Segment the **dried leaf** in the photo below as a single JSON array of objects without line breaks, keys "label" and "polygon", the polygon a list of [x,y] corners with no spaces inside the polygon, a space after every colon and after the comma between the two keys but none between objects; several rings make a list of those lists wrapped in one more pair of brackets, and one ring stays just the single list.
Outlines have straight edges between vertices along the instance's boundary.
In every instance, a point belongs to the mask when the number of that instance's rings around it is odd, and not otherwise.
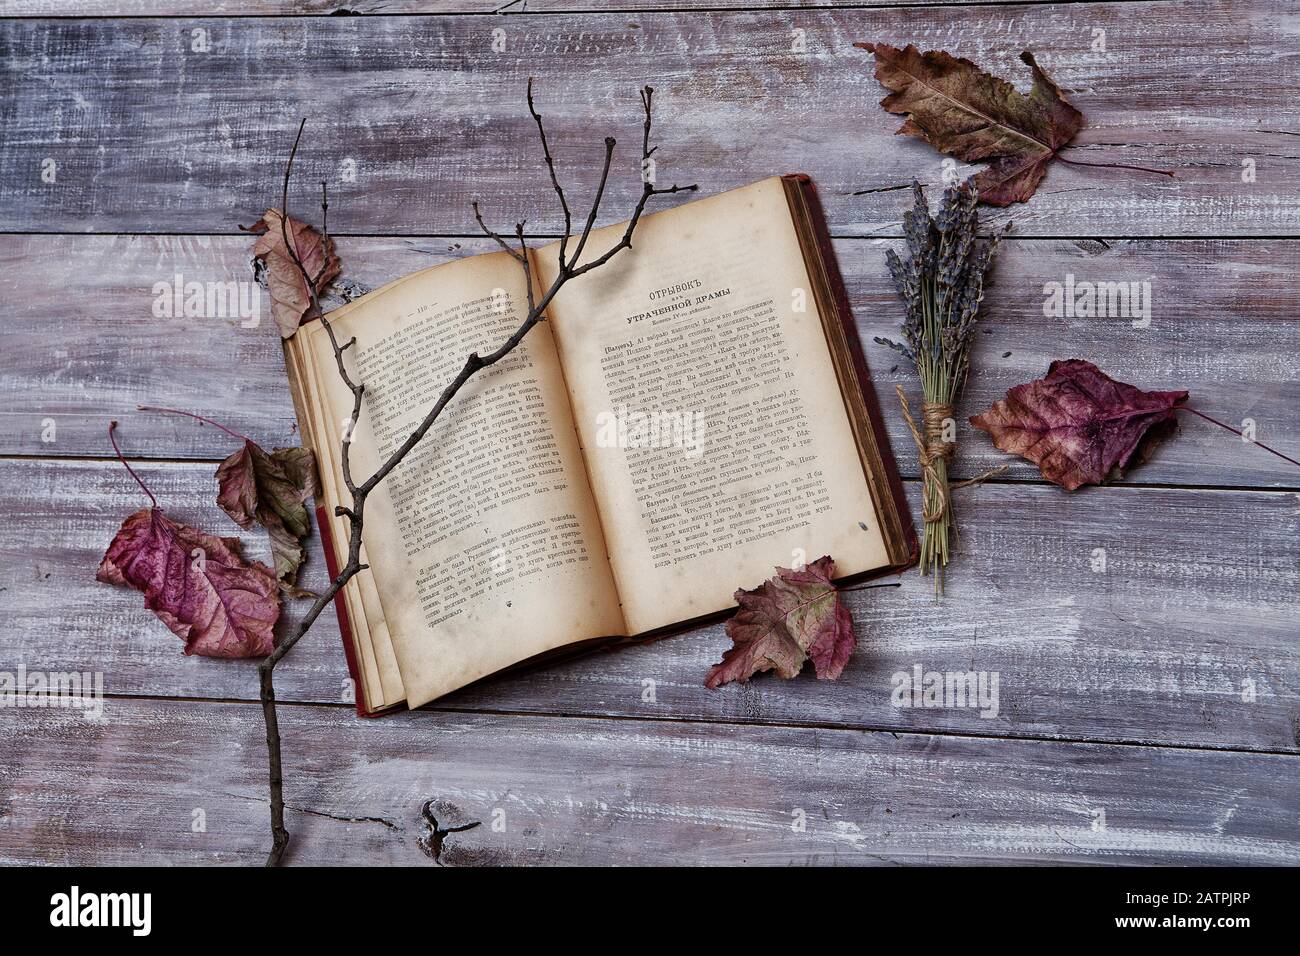
[{"label": "dried leaf", "polygon": [[891,113],[909,117],[897,132],[921,138],[943,153],[967,162],[992,162],[973,178],[982,203],[998,207],[1029,200],[1044,176],[1047,164],[1072,140],[1083,124],[1083,115],[1065,100],[1059,88],[1042,70],[1027,50],[1020,57],[1032,70],[1034,83],[1028,95],[1020,94],[1011,83],[980,70],[973,62],[941,51],[920,52],[912,44],[901,50],[883,43],[857,43],[876,56],[876,78],[891,92],[880,104]]},{"label": "dried leaf", "polygon": [[280,612],[278,587],[273,571],[259,562],[248,562],[241,556],[238,539],[216,537],[170,519],[157,507],[144,507],[127,518],[111,543],[95,576],[102,582],[135,588],[145,594],[145,605],[185,642],[185,653],[224,658],[262,657],[272,652],[274,644],[273,629]]},{"label": "dried leaf", "polygon": [[217,503],[240,527],[251,528],[256,522],[265,528],[270,539],[276,574],[285,585],[292,587],[304,555],[300,540],[311,532],[310,513],[305,501],[318,494],[314,454],[307,448],[279,448],[268,454],[254,442],[246,439],[240,448],[220,464],[217,470],[218,492]]},{"label": "dried leaf", "polygon": [[754,673],[773,670],[786,679],[796,676],[810,657],[818,678],[835,679],[843,670],[856,644],[850,615],[831,579],[834,574],[834,561],[827,555],[797,571],[778,567],[777,574],[754,591],[737,590],[734,596],[741,609],[726,623],[726,632],[734,644],[710,670],[704,683],[711,689],[733,681],[746,682]]},{"label": "dried leaf", "polygon": [[[286,230],[282,224],[282,213],[276,209],[268,209],[260,219],[250,227],[239,227],[260,236],[253,249],[254,258],[262,262],[272,303],[272,314],[283,338],[292,337],[311,308],[311,291],[303,272],[290,254],[290,247],[297,256],[307,274],[316,279],[315,289],[318,294],[340,273],[340,263],[332,241],[307,224],[289,217]],[[284,243],[287,231],[289,246]]]},{"label": "dried leaf", "polygon": [[1188,399],[1188,391],[1148,392],[1110,378],[1090,362],[1074,359],[1053,361],[1045,377],[1013,388],[987,411],[970,419],[973,425],[990,433],[997,448],[1023,456],[1038,466],[1045,478],[1068,489],[1121,476],[1131,463],[1139,463],[1173,426],[1177,407]]}]

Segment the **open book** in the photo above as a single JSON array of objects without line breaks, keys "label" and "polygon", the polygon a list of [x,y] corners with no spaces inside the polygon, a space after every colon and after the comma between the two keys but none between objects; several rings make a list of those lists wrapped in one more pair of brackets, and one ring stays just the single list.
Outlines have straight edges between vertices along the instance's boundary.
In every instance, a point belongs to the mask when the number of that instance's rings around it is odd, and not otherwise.
[{"label": "open book", "polygon": [[[775,178],[643,217],[629,249],[564,287],[516,351],[469,380],[426,435],[367,500],[362,560],[369,566],[342,589],[336,602],[361,713],[419,705],[514,664],[604,639],[650,635],[732,607],[736,587],[755,587],[780,567],[830,554],[843,578],[896,569],[915,560],[915,540],[814,190],[805,176]],[[340,342],[358,341],[343,353],[351,375],[367,387],[351,446],[351,472],[360,481],[373,472],[419,423],[470,352],[490,353],[521,325],[529,307],[523,268],[502,252],[475,256],[416,272],[342,307],[328,317]],[[322,322],[313,320],[286,342],[286,358],[303,438],[317,455],[323,492],[317,512],[332,574],[345,561],[349,527],[334,507],[351,504],[340,469],[340,440],[353,408]],[[556,244],[531,251],[536,286],[548,288],[557,271]],[[625,226],[594,230],[583,256],[596,257],[617,243]]]}]

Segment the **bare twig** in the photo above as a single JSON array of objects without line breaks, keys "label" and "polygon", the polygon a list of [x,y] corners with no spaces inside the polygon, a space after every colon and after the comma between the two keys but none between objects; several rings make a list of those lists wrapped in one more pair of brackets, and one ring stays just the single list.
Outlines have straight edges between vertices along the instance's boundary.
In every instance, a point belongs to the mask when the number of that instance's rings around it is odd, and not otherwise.
[{"label": "bare twig", "polygon": [[[522,220],[515,227],[518,250],[485,224],[477,202],[472,205],[480,228],[521,264],[528,289],[528,313],[519,327],[496,350],[484,356],[472,352],[455,378],[445,387],[421,422],[369,477],[357,484],[351,475],[350,444],[362,408],[365,384],[353,381],[345,366],[344,352],[355,344],[355,337],[340,345],[319,301],[318,285],[325,268],[312,277],[289,240],[288,190],[293,161],[306,122],[302,121],[286,164],[281,207],[281,226],[285,247],[307,283],[310,299],[309,315],[320,315],[329,337],[339,374],[353,395],[353,408],[341,442],[341,471],[352,502],[350,507],[338,506],[336,514],[349,520],[348,560],[323,594],[319,595],[298,625],[260,665],[261,697],[268,747],[272,844],[267,860],[268,867],[280,863],[290,838],[284,822],[283,766],[273,683],[274,668],[314,624],[318,617],[350,579],[368,567],[360,562],[366,498],[424,437],[435,421],[468,380],[483,369],[496,364],[517,347],[531,329],[545,318],[545,309],[565,283],[609,261],[620,251],[631,247],[633,233],[649,201],[656,196],[696,190],[696,186],[657,188],[646,173],[654,150],[650,145],[653,90],[647,86],[640,92],[644,115],[641,157],[643,189],[620,242],[589,263],[578,263],[596,222],[614,154],[615,139],[606,137],[603,167],[595,197],[572,255],[567,255],[572,219],[568,201],[560,184],[541,117],[534,105],[530,78],[527,93],[528,107],[537,127],[547,169],[565,218],[565,236],[560,245],[558,274],[539,298],[534,294],[534,277]],[[322,239],[328,241],[326,185],[322,182]]]}]

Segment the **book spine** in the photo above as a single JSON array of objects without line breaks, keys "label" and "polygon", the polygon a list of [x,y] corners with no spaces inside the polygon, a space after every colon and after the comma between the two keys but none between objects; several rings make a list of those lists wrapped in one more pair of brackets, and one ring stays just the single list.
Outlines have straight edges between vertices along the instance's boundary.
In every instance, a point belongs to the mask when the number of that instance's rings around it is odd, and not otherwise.
[{"label": "book spine", "polygon": [[[333,600],[341,634],[348,672],[354,686],[356,710],[359,716],[365,717],[376,716],[378,712],[368,710],[365,704],[363,691],[349,617],[341,588]],[[324,506],[317,506],[315,510],[316,518],[321,537],[327,570],[330,580],[336,579],[340,571],[335,554],[332,532]]]},{"label": "book spine", "polygon": [[797,173],[782,177],[795,181],[804,199],[840,322],[843,326],[854,373],[867,409],[877,450],[886,474],[886,479],[909,556],[899,567],[909,567],[919,559],[919,545],[909,506],[867,364],[845,286],[838,265],[830,232],[815,184],[807,174]]},{"label": "book spine", "polygon": [[[321,485],[319,457],[316,453],[314,436],[308,427],[310,419],[306,412],[305,397],[302,393],[303,385],[297,362],[295,339],[285,339],[282,343],[288,382],[304,447],[310,447],[316,457],[317,481]],[[353,683],[356,709],[359,716],[374,716],[378,713],[367,709],[357,661],[350,621],[341,589],[333,598],[349,675]],[[336,558],[331,527],[326,509],[318,504],[315,508],[316,521],[320,534],[329,580],[336,579],[340,571]]]}]

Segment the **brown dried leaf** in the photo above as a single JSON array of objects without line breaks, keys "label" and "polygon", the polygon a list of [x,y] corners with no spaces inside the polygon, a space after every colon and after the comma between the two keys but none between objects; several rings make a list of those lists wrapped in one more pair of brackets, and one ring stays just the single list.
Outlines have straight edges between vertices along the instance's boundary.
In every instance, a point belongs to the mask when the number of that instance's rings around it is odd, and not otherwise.
[{"label": "brown dried leaf", "polygon": [[[260,219],[250,227],[239,227],[260,236],[253,249],[253,256],[263,263],[272,304],[272,315],[278,325],[282,338],[292,337],[311,308],[311,290],[303,272],[290,254],[290,249],[296,254],[307,274],[315,279],[315,290],[319,295],[340,272],[340,264],[332,239],[323,236],[311,226],[291,217],[282,226],[282,213],[276,209],[268,209]],[[284,243],[287,234],[289,245]]]},{"label": "brown dried leaf", "polygon": [[919,52],[913,44],[901,49],[882,43],[856,43],[876,56],[876,77],[891,93],[880,102],[888,112],[909,117],[897,132],[921,138],[945,154],[967,162],[992,163],[973,178],[983,204],[1005,206],[1030,199],[1043,177],[1048,163],[1072,140],[1083,124],[1083,115],[1065,100],[1059,88],[1038,65],[1027,50],[1020,57],[1032,70],[1034,82],[1028,95],[1019,93],[1011,83],[982,71],[971,61],[940,51]]},{"label": "brown dried leaf", "polygon": [[300,540],[310,533],[310,512],[305,502],[318,493],[314,455],[309,448],[277,448],[270,454],[249,439],[217,468],[218,493],[217,502],[240,527],[251,528],[255,522],[265,527],[270,539],[276,572],[282,583],[291,588],[304,555]]},{"label": "brown dried leaf", "polygon": [[773,670],[786,679],[798,675],[805,661],[811,658],[818,678],[835,679],[843,670],[856,644],[850,615],[833,582],[834,562],[826,555],[799,571],[784,568],[754,591],[736,590],[735,599],[741,608],[726,624],[726,632],[734,644],[710,670],[704,683],[711,689],[733,681],[745,682],[755,673]]}]

